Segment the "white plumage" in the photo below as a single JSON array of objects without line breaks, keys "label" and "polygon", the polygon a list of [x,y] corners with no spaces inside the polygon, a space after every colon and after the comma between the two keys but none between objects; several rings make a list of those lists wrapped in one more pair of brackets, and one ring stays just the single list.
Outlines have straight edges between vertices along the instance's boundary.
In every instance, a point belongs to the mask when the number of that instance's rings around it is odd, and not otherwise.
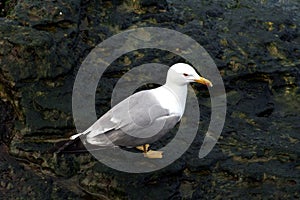
[{"label": "white plumage", "polygon": [[184,112],[187,94],[187,84],[191,82],[198,82],[211,87],[212,83],[206,79],[200,77],[190,65],[182,63],[178,63],[169,68],[165,84],[155,89],[147,90],[136,93],[128,97],[112,108],[100,118],[90,127],[84,132],[71,136],[70,139],[73,140],[79,137],[86,143],[103,147],[120,146],[133,147],[150,143],[152,143],[159,139],[177,124],[180,120]]}]

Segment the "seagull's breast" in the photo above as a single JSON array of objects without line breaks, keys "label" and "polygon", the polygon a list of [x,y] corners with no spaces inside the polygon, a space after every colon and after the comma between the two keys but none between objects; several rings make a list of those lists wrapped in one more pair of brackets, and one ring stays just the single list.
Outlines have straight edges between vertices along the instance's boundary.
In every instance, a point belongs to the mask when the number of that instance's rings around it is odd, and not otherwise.
[{"label": "seagull's breast", "polygon": [[163,86],[152,90],[151,91],[151,92],[155,97],[159,103],[161,107],[168,110],[169,112],[169,114],[172,114],[179,115],[181,119],[182,114],[183,116],[184,109],[184,105],[182,106],[179,98],[178,95],[177,95],[169,89]]}]

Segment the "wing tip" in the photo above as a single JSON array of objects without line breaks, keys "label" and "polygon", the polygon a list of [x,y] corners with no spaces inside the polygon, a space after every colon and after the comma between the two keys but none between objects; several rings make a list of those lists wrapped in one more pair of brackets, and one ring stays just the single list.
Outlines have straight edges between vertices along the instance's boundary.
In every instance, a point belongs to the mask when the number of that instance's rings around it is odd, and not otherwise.
[{"label": "wing tip", "polygon": [[79,133],[74,135],[73,135],[68,139],[73,140],[74,140],[83,134],[85,133]]}]

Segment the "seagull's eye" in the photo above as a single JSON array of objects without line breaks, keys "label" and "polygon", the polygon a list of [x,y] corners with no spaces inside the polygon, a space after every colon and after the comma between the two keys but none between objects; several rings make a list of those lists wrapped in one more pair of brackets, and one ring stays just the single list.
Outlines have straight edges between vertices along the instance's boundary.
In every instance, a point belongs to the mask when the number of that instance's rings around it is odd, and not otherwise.
[{"label": "seagull's eye", "polygon": [[183,73],[184,76],[188,76],[188,74],[187,73]]}]

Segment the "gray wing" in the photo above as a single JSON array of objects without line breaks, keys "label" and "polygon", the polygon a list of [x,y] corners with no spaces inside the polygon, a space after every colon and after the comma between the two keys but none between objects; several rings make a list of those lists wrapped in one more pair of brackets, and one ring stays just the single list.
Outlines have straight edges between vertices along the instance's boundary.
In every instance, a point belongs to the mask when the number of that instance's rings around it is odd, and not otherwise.
[{"label": "gray wing", "polygon": [[148,91],[141,91],[125,99],[110,110],[94,123],[90,128],[85,131],[87,142],[94,145],[103,146],[119,145],[122,146],[135,146],[147,143],[151,143],[163,136],[169,130],[174,127],[181,117],[175,114],[170,114],[168,110],[161,107],[160,104],[154,96]]}]

